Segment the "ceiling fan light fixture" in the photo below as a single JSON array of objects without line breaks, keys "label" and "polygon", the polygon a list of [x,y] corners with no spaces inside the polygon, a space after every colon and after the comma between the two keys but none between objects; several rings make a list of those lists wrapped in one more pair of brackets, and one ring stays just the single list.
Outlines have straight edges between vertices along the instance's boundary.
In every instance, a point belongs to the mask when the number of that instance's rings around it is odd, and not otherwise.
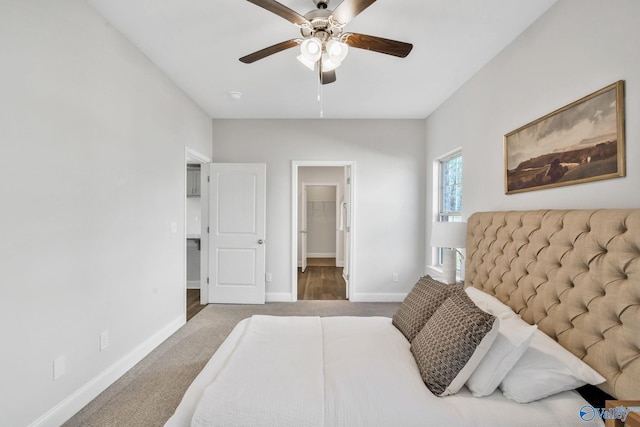
[{"label": "ceiling fan light fixture", "polygon": [[308,68],[313,71],[315,68],[316,61],[311,61],[301,54],[302,55],[297,56],[298,61],[299,61]]},{"label": "ceiling fan light fixture", "polygon": [[348,46],[346,43],[342,43],[334,39],[330,39],[326,44],[326,52],[330,60],[339,64],[345,59],[348,53]]},{"label": "ceiling fan light fixture", "polygon": [[339,67],[342,63],[332,60],[329,54],[325,52],[322,56],[321,67],[322,65],[322,72],[328,72],[334,70]]},{"label": "ceiling fan light fixture", "polygon": [[316,37],[311,37],[304,40],[301,44],[301,55],[311,62],[315,62],[319,60],[322,54],[322,41]]}]

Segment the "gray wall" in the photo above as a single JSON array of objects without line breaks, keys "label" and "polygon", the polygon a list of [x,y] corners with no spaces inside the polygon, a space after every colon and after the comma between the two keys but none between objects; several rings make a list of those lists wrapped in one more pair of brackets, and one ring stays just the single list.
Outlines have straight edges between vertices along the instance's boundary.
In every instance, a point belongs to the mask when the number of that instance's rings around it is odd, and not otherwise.
[{"label": "gray wall", "polygon": [[[640,207],[640,169],[637,161],[640,157],[640,36],[638,29],[640,2],[632,0],[561,0],[426,119],[427,163],[427,177],[432,178],[434,159],[459,146],[463,151],[463,211],[466,217],[476,211],[515,209],[559,208]],[[503,154],[503,135],[620,79],[626,80],[626,141],[627,177],[510,195],[504,195]],[[429,185],[427,199],[427,228],[429,233],[432,218],[434,189]]]},{"label": "gray wall", "polygon": [[307,188],[308,195],[306,212],[307,216],[308,242],[308,257],[336,257],[336,233],[337,229],[336,212],[336,187],[311,186]]},{"label": "gray wall", "polygon": [[[26,426],[57,406],[46,418],[48,425],[58,425],[184,322],[185,144],[210,156],[211,120],[134,47],[81,0],[0,1],[0,196],[3,204],[0,222],[0,335],[3,344],[0,354],[0,423],[9,426]],[[66,356],[66,374],[53,382],[53,359]],[[101,352],[99,334],[108,329],[110,346]],[[171,222],[176,223],[176,233],[171,233]]]},{"label": "gray wall", "polygon": [[[271,294],[290,295],[292,279],[291,232],[291,160],[340,160],[356,162],[356,242],[354,250],[355,270],[354,293],[357,300],[401,300],[423,271],[424,247],[424,210],[425,180],[424,157],[424,120],[213,120],[213,155],[216,162],[265,162],[267,166],[267,271],[272,273],[273,282],[267,284],[267,298]],[[399,282],[391,282],[393,272],[399,273]]]}]

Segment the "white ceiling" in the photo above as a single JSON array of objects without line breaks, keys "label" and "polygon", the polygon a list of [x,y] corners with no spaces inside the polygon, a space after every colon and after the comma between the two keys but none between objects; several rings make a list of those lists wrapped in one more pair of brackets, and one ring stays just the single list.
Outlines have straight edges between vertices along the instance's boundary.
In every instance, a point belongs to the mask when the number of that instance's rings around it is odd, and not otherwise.
[{"label": "white ceiling", "polygon": [[[250,64],[242,64],[238,58],[273,44],[301,36],[299,30],[288,21],[244,0],[88,0],[106,19],[136,46],[213,118],[319,118],[321,106],[318,100],[318,76],[296,60],[299,50],[295,47]],[[425,118],[483,66],[548,9],[557,0],[378,0],[347,25],[345,30],[413,43],[414,49],[405,59],[353,48],[337,72],[337,82],[322,87],[322,106],[325,118]],[[281,0],[284,5],[302,14],[315,8],[314,0]],[[242,92],[241,100],[233,100],[228,94],[232,91]],[[331,0],[329,8],[334,9],[340,0]]]}]

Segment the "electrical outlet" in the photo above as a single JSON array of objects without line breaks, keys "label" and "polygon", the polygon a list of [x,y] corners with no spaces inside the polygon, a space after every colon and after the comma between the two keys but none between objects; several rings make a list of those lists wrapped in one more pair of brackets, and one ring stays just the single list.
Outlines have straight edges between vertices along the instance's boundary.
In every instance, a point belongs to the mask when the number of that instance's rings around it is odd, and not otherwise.
[{"label": "electrical outlet", "polygon": [[393,273],[392,276],[392,281],[394,282],[398,282],[399,278],[399,274],[397,273]]},{"label": "electrical outlet", "polygon": [[102,351],[106,349],[109,345],[109,334],[108,330],[106,330],[101,333],[100,334],[100,351]]},{"label": "electrical outlet", "polygon": [[173,221],[171,221],[170,224],[170,230],[171,234],[176,234],[177,232],[177,222]]},{"label": "electrical outlet", "polygon": [[270,273],[266,273],[265,276],[265,281],[267,282],[271,282],[272,280],[272,274]]},{"label": "electrical outlet", "polygon": [[58,379],[64,375],[66,371],[66,357],[67,356],[63,355],[54,360],[53,363],[53,379],[54,381]]}]

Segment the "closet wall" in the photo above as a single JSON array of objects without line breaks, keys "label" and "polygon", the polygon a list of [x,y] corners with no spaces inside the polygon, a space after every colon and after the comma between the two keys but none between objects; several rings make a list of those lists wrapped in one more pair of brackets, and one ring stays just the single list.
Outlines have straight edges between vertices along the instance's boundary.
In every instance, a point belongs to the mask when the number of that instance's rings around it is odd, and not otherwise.
[{"label": "closet wall", "polygon": [[308,249],[308,257],[313,258],[336,258],[336,232],[337,228],[336,207],[336,186],[307,186],[307,227]]}]

